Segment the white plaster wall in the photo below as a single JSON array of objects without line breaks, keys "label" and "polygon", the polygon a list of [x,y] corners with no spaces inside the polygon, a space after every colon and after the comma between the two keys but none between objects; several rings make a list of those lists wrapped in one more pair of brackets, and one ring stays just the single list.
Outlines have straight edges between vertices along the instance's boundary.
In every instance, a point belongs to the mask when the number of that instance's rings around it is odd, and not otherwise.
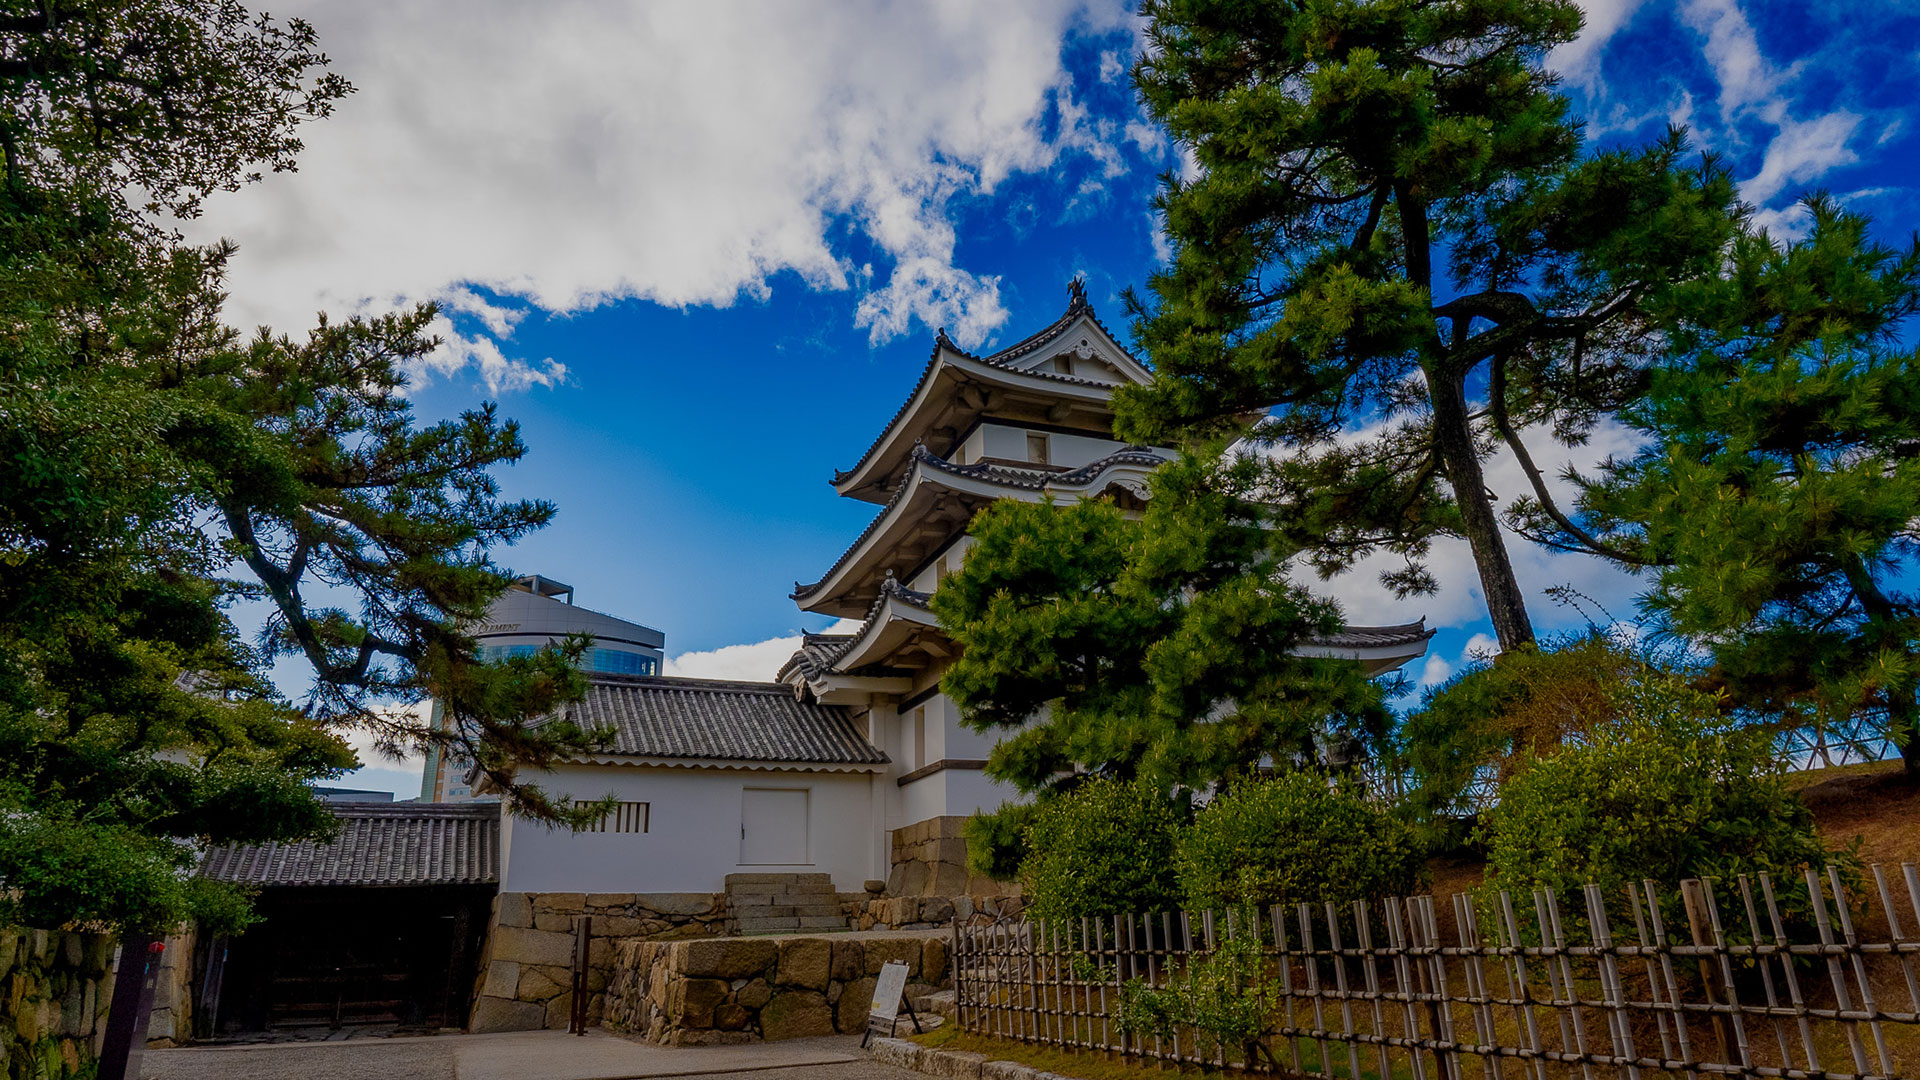
[{"label": "white plaster wall", "polygon": [[[579,833],[511,820],[503,832],[502,892],[721,892],[726,874],[749,872],[827,872],[840,891],[857,891],[865,880],[885,876],[872,835],[874,785],[869,774],[752,770],[570,765],[538,780],[550,793],[597,799],[610,791],[620,800],[650,803],[650,825],[648,833]],[[739,863],[743,790],[748,787],[809,789],[808,863],[744,866]]]},{"label": "white plaster wall", "polygon": [[969,535],[959,535],[924,568],[906,583],[908,587],[917,591],[932,593],[937,588],[939,581],[939,555],[945,555],[949,574],[956,571],[963,565],[967,553],[973,545],[973,540]]},{"label": "white plaster wall", "polygon": [[[1023,797],[1010,786],[991,781],[979,769],[947,769],[897,787],[897,796],[889,801],[886,828],[895,829],[937,816],[966,815],[982,810],[992,810],[1009,801],[1023,801]],[[936,695],[915,707],[927,710],[927,762],[987,758],[998,739],[997,735],[972,731],[960,725],[957,707],[943,695]],[[909,756],[905,748],[911,744],[912,709],[903,709],[899,720],[903,751],[899,759],[916,763],[922,759]]]},{"label": "white plaster wall", "polygon": [[886,823],[889,830],[895,829],[934,817],[946,815],[948,779],[954,774],[954,770],[944,770],[899,786],[900,799],[898,816]]},{"label": "white plaster wall", "polygon": [[1073,468],[1082,466],[1110,455],[1123,448],[1125,444],[1116,440],[1060,433],[1049,433],[1052,464]]}]

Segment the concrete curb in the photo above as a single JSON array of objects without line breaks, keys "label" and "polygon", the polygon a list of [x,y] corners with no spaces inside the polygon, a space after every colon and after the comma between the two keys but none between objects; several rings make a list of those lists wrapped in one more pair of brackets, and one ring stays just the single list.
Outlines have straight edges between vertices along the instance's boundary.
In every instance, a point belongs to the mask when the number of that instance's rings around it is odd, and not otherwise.
[{"label": "concrete curb", "polygon": [[1074,1079],[1009,1061],[990,1060],[984,1055],[968,1052],[930,1049],[904,1039],[878,1038],[870,1042],[867,1054],[876,1061],[931,1076],[955,1078],[959,1080],[1070,1080]]}]

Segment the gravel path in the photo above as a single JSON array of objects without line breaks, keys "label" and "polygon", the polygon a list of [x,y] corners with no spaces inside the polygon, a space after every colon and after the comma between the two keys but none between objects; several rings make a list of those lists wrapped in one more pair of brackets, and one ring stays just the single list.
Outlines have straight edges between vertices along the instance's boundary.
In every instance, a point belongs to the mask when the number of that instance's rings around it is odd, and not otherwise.
[{"label": "gravel path", "polygon": [[858,1050],[856,1038],[813,1039],[735,1047],[671,1050],[600,1034],[581,1040],[554,1031],[505,1035],[443,1036],[150,1051],[143,1056],[143,1080],[634,1080],[669,1077],[696,1080],[746,1076],[758,1080],[909,1080],[919,1075],[869,1060]]}]

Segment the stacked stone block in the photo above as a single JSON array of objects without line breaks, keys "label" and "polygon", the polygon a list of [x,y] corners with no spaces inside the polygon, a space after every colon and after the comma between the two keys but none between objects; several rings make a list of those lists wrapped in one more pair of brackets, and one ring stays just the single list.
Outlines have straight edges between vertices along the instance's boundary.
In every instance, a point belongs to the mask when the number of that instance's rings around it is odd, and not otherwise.
[{"label": "stacked stone block", "polygon": [[963,833],[966,816],[944,816],[931,818],[893,830],[890,839],[890,870],[885,892],[892,897],[934,896],[1000,896],[1017,892],[1017,886],[970,873],[967,866],[967,846]]},{"label": "stacked stone block", "polygon": [[866,894],[837,894],[829,874],[773,873],[728,874],[725,881],[732,933],[746,935],[815,930],[847,930],[856,905],[866,900]]},{"label": "stacked stone block", "polygon": [[860,903],[853,925],[859,930],[915,930],[948,928],[955,918],[966,920],[978,915],[1013,917],[1024,909],[1024,899],[1017,895],[875,897]]},{"label": "stacked stone block", "polygon": [[598,1024],[605,1006],[605,990],[613,968],[615,944],[623,941],[707,937],[726,932],[726,896],[712,893],[658,894],[504,893],[495,898],[493,922],[486,945],[469,1031],[486,1032],[566,1028],[572,1011],[571,977],[577,917],[591,916],[587,972],[588,1022]]},{"label": "stacked stone block", "polygon": [[92,1075],[105,1033],[106,1014],[112,997],[114,938],[106,935],[9,928],[0,930],[0,1065],[7,1080],[61,1080]]},{"label": "stacked stone block", "polygon": [[950,955],[948,937],[937,934],[905,934],[889,936],[738,937],[696,941],[627,941],[617,945],[604,1022],[611,1029],[670,1046],[716,1045],[857,1033],[864,1029],[877,976],[883,964],[897,960],[909,965],[908,999],[921,997],[948,985]]}]

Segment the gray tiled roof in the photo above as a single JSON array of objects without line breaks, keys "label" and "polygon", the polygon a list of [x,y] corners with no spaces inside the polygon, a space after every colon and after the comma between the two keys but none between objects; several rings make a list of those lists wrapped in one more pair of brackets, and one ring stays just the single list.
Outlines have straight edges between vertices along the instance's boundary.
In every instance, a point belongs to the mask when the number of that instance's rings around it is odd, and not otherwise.
[{"label": "gray tiled roof", "polygon": [[1069,469],[1026,468],[983,462],[961,465],[943,459],[916,445],[915,457],[934,469],[954,475],[983,479],[1009,487],[1030,490],[1040,490],[1050,486],[1071,487],[1088,483],[1110,468],[1121,465],[1135,465],[1152,469],[1170,460],[1165,454],[1141,446],[1128,446],[1080,467]]},{"label": "gray tiled roof", "polygon": [[873,624],[885,602],[890,598],[897,599],[922,610],[929,610],[932,593],[916,591],[903,585],[889,571],[875,599],[863,620],[860,631],[853,634],[819,634],[803,633],[801,647],[780,669],[775,677],[785,684],[795,672],[810,680],[825,674],[852,674],[839,668],[838,664]]},{"label": "gray tiled roof", "polygon": [[[1086,315],[1117,344],[1118,339],[1095,314],[1082,288],[1071,288],[1069,308],[1051,324],[1013,345],[984,356],[966,352],[948,338],[944,328],[939,331],[928,361],[909,395],[852,468],[836,471],[831,483],[837,486],[856,473],[877,450],[889,431],[903,418],[924,385],[937,372],[942,348],[972,360],[989,364],[1026,375],[1071,385],[1110,387],[1107,383],[1059,372],[1018,369],[1011,362],[1040,348],[1060,335],[1079,316]],[[1138,365],[1142,362],[1122,346],[1122,351]]]},{"label": "gray tiled roof", "polygon": [[584,727],[615,729],[611,754],[649,757],[816,764],[880,764],[890,760],[867,741],[844,708],[798,701],[790,688],[780,683],[739,682],[661,677],[626,677],[594,675],[585,700],[568,707],[568,715]]},{"label": "gray tiled roof", "polygon": [[1335,634],[1313,639],[1312,644],[1338,648],[1356,648],[1385,647],[1423,642],[1433,637],[1437,630],[1424,628],[1424,618],[1416,622],[1389,626],[1347,626]]},{"label": "gray tiled roof", "polygon": [[198,873],[212,880],[258,886],[383,886],[489,884],[498,882],[499,804],[491,802],[444,804],[398,803],[341,803],[329,807],[341,821],[340,835],[329,844],[314,841],[216,846],[204,856]]},{"label": "gray tiled roof", "polygon": [[857,639],[859,635],[837,634],[819,634],[803,633],[801,646],[779,671],[776,678],[784,682],[795,670],[810,679],[833,670],[834,663]]},{"label": "gray tiled roof", "polygon": [[1107,469],[1119,465],[1136,465],[1152,469],[1168,460],[1164,454],[1145,448],[1129,446],[1075,469],[1024,468],[982,462],[965,465],[953,464],[917,442],[909,455],[909,466],[888,501],[820,579],[811,584],[797,583],[788,598],[801,601],[817,592],[887,519],[910,490],[913,464],[919,464],[944,474],[988,481],[1011,489],[1038,491],[1050,486],[1069,487],[1086,484]]}]

